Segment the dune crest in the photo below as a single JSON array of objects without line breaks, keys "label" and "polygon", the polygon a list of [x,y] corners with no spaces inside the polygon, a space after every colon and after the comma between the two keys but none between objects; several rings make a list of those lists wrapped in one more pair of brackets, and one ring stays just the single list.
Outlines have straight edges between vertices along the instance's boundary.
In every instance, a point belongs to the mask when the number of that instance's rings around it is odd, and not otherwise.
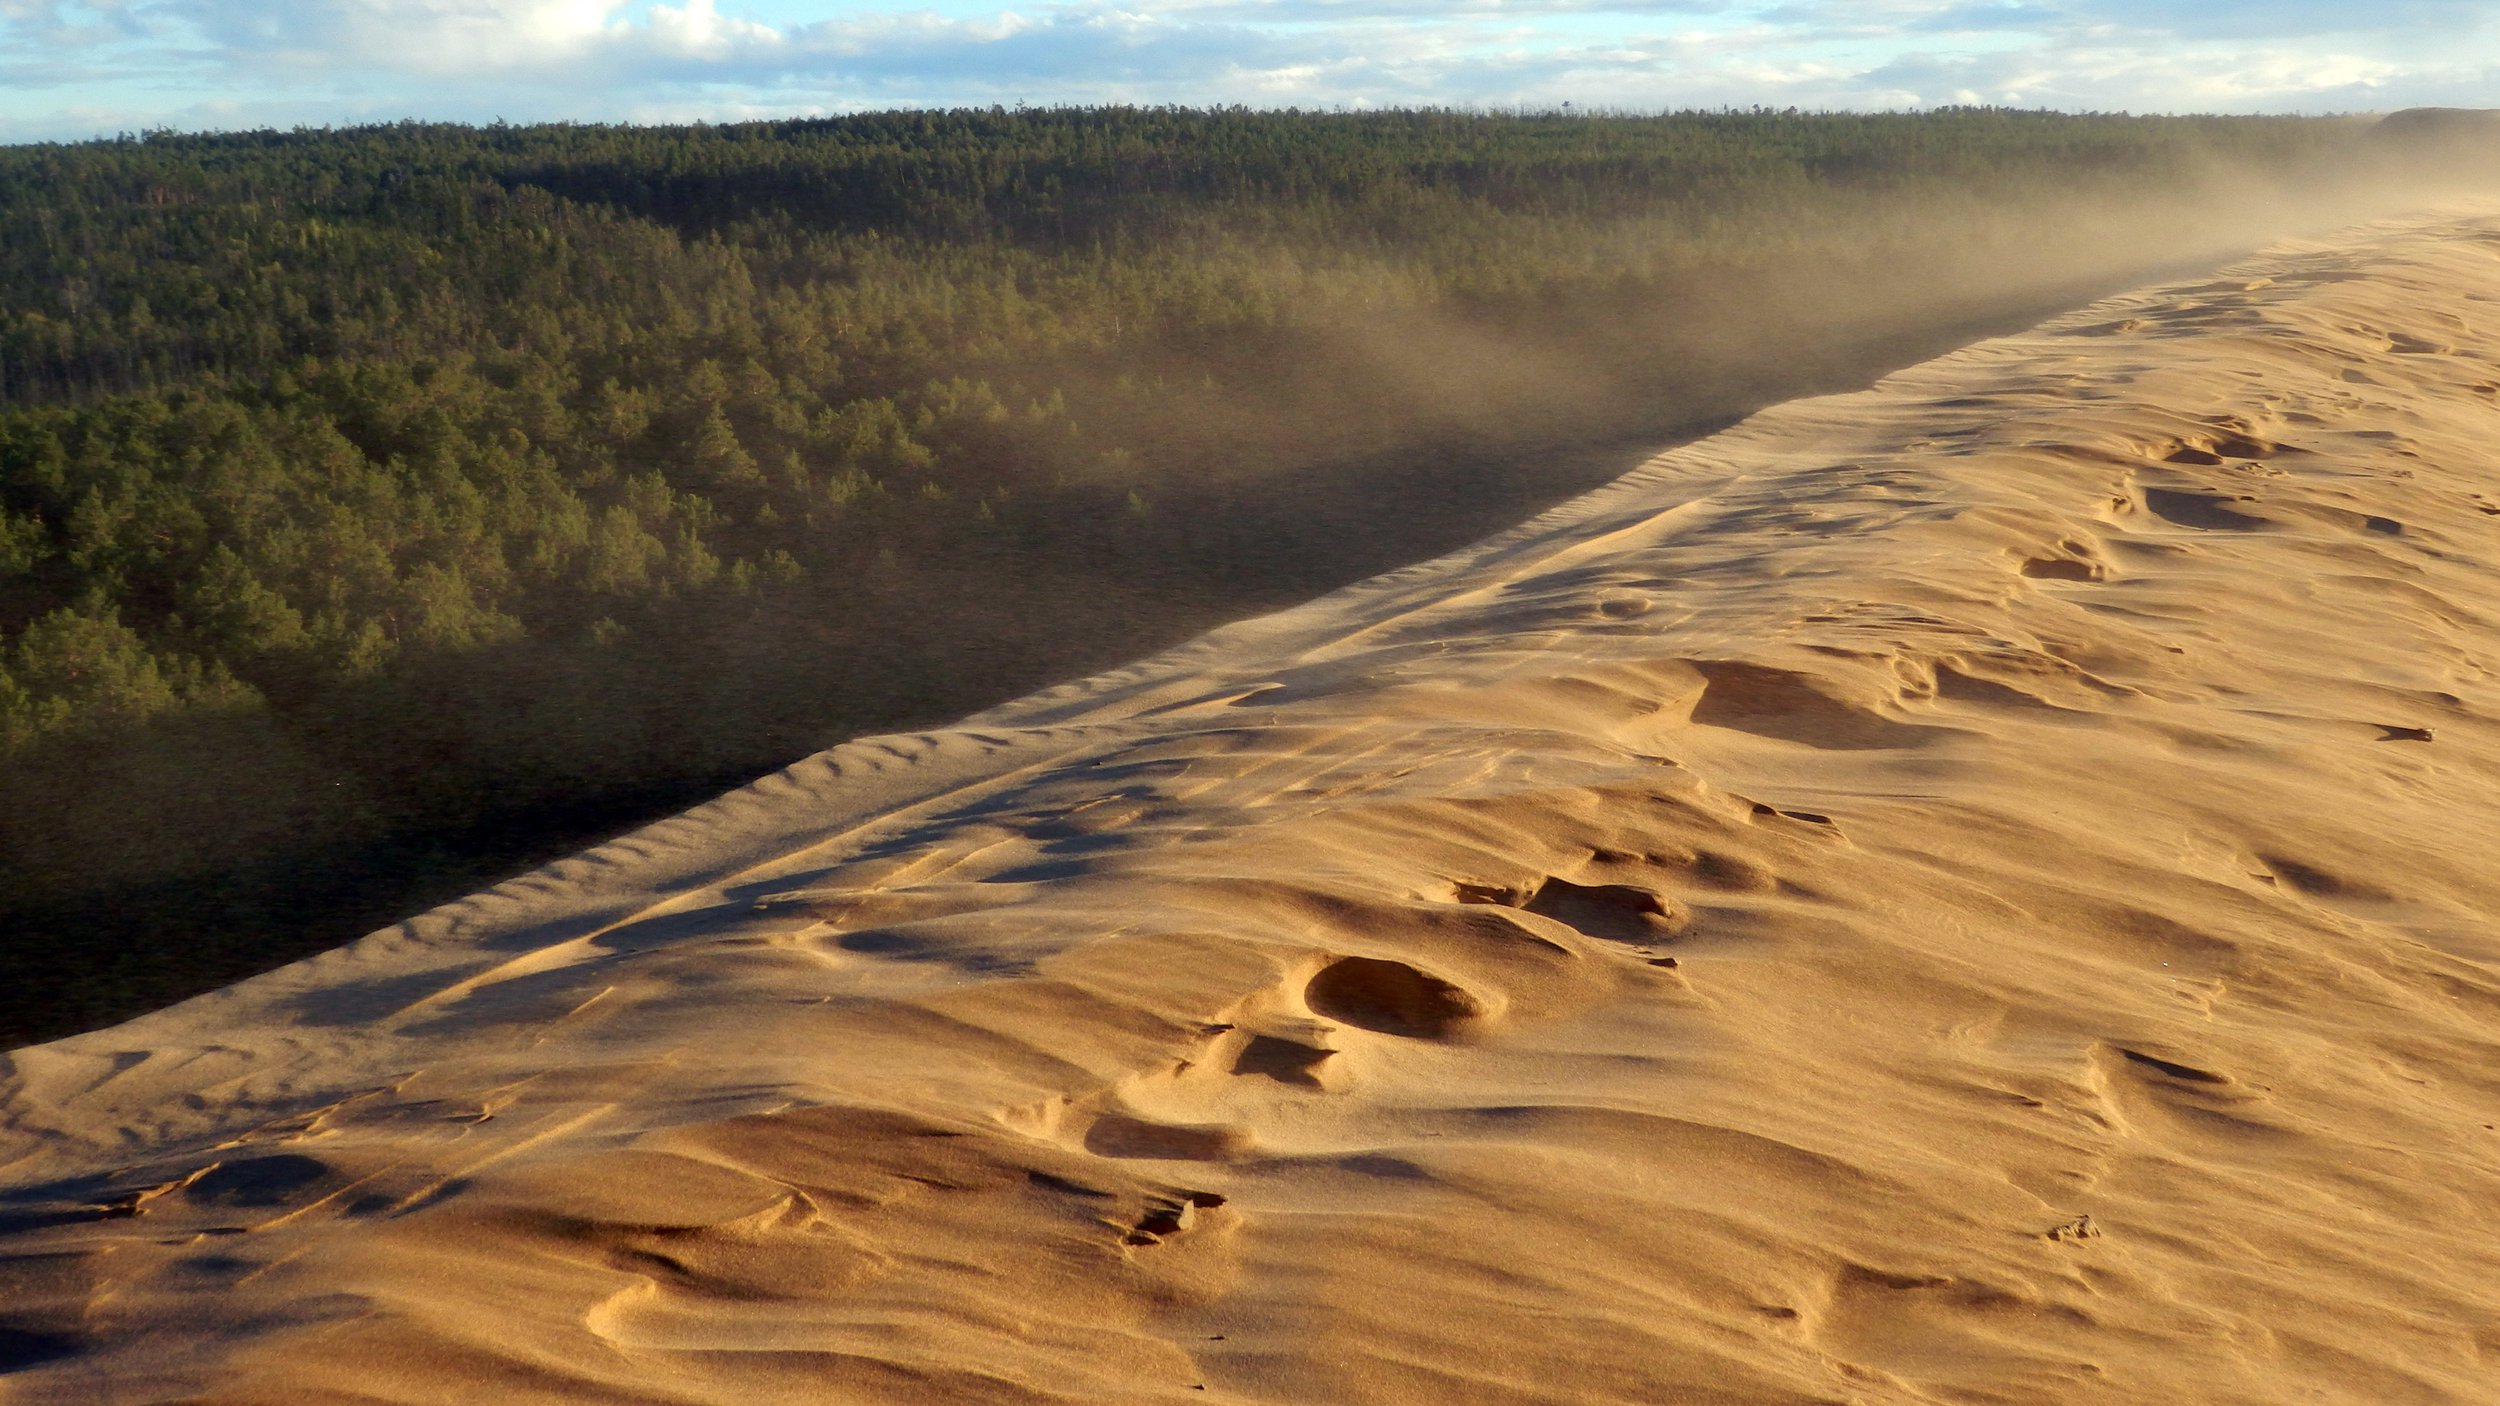
[{"label": "dune crest", "polygon": [[2212,278],[2144,291],[1896,375],[1868,392],[1783,405],[1484,544],[931,733],[848,743],[693,812],[298,965],[123,1026],[9,1054],[0,1117],[0,1401],[385,1402],[2452,1402],[2488,1398],[2500,1351],[2500,1017],[2500,618],[2500,209],[2474,207],[2280,247]]}]

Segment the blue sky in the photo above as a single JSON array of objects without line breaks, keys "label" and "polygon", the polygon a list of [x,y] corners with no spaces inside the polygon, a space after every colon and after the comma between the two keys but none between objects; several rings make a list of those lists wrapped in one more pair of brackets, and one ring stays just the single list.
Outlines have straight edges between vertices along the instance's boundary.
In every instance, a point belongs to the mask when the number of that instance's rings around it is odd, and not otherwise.
[{"label": "blue sky", "polygon": [[1334,106],[1440,104],[1662,108],[1736,104],[1891,110],[1969,102],[2129,111],[2366,111],[2425,104],[2500,106],[2500,0],[1454,0],[993,0],[989,3],[837,4],[801,0],[0,0],[0,141],[65,139],[158,127],[201,129],[426,119],[716,120],[900,106],[1096,102]]}]

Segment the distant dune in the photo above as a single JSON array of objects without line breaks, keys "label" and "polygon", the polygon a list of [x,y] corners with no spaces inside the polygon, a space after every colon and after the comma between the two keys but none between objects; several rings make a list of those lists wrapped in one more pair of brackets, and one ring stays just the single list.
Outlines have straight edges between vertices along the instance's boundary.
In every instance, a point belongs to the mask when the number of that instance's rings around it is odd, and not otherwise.
[{"label": "distant dune", "polygon": [[2367,134],[2381,150],[2396,154],[2399,164],[2418,163],[2428,173],[2453,177],[2477,173],[2487,178],[2492,171],[2500,169],[2500,109],[2410,108],[2385,115],[2374,122]]},{"label": "distant dune", "polygon": [[119,1027],[10,1055],[0,1127],[0,1402],[258,1403],[2203,1403],[2493,1401],[2500,1359],[2500,454],[2500,207],[2477,206],[2277,248],[2212,278],[2128,295],[1840,396],[1786,404],[1481,545],[931,733],[853,742],[668,822],[299,965]]},{"label": "distant dune", "polygon": [[2376,125],[2379,130],[2393,134],[2433,134],[2471,136],[2487,138],[2500,134],[2500,110],[2426,107],[2401,110],[2384,116]]}]

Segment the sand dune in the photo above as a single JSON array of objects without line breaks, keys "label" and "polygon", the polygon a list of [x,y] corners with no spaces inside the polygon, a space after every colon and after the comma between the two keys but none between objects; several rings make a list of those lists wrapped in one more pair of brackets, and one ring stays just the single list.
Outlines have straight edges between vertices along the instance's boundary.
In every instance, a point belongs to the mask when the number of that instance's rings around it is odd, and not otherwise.
[{"label": "sand dune", "polygon": [[850,743],[684,816],[323,956],[133,1023],[10,1055],[0,1137],[0,1400],[34,1402],[2284,1403],[2500,1401],[2500,906],[2500,210],[2470,208],[2280,248],[2210,279],[2133,294],[1840,396],[1785,405],[1480,546],[930,734]]}]

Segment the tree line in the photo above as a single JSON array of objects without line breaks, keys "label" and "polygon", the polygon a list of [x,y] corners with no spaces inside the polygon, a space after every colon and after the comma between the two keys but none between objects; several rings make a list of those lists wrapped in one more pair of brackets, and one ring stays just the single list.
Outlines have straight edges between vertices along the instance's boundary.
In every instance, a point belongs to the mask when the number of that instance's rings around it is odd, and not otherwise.
[{"label": "tree line", "polygon": [[[0,993],[0,1042],[48,1036],[123,1016],[327,946],[860,731],[931,722],[1395,561],[1360,557],[1373,483],[1449,497],[1494,457],[1659,428],[1735,337],[1822,328],[1857,308],[2087,267],[2154,191],[2348,186],[2373,164],[2352,123],[2292,118],[2159,118],[1968,109],[1907,116],[1728,111],[1652,117],[1098,108],[913,112],[692,127],[393,125],[0,148]],[[1586,485],[1558,481],[1483,502],[1509,512]]]}]

